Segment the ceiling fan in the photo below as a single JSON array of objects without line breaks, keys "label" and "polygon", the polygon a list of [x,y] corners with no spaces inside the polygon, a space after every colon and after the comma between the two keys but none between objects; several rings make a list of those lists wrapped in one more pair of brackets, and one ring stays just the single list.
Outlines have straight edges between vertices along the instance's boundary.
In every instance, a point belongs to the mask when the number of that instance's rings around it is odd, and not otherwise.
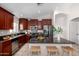
[{"label": "ceiling fan", "polygon": [[40,6],[45,3],[37,3],[37,6]]}]

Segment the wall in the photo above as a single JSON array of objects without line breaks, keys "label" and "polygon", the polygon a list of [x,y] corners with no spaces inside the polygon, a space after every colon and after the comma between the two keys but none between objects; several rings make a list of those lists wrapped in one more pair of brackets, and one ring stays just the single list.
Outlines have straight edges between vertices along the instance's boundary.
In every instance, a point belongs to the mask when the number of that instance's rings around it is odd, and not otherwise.
[{"label": "wall", "polygon": [[14,20],[14,27],[13,31],[14,33],[18,33],[19,31],[19,20],[15,15]]},{"label": "wall", "polygon": [[60,14],[56,14],[55,17],[55,24],[53,25],[58,26],[60,26],[63,30],[62,35],[61,33],[61,37],[67,39],[67,16],[63,13],[58,13]]},{"label": "wall", "polygon": [[[73,4],[69,9],[67,14],[68,18],[67,25],[67,36],[68,40],[72,40],[70,38],[70,30],[71,32],[70,26],[71,20],[77,17],[79,17],[79,12],[78,14],[79,10],[79,5],[75,4]],[[72,27],[72,29],[73,29],[73,28]]]},{"label": "wall", "polygon": [[52,24],[53,26],[54,15],[53,17],[54,12],[49,13],[38,17],[36,18],[40,21],[43,19],[52,19]]},{"label": "wall", "polygon": [[[70,24],[71,20],[77,17],[79,17],[79,12],[78,14],[79,10],[79,4],[71,4],[68,6],[64,6],[63,4],[63,7],[58,7],[56,11],[55,9],[56,13],[63,13],[67,15],[67,20],[66,18],[67,22],[67,27],[63,27],[66,28],[66,35],[65,33],[67,40],[71,40],[70,37],[70,33],[71,29],[70,28]],[[60,19],[59,21],[56,21],[60,23]],[[54,18],[54,20],[55,20],[55,19]],[[61,21],[62,21],[62,20],[61,19]],[[73,28],[72,27],[72,29],[73,29]],[[73,39],[72,38],[72,40],[73,40]]]}]

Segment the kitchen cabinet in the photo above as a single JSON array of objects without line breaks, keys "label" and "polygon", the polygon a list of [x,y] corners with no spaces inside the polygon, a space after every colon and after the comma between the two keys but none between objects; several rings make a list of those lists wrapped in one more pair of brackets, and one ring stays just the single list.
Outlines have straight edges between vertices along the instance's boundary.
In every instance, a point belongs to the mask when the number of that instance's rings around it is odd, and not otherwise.
[{"label": "kitchen cabinet", "polygon": [[2,56],[2,43],[0,43],[0,56]]},{"label": "kitchen cabinet", "polygon": [[24,36],[19,36],[21,37],[18,37],[19,48],[20,48],[24,45],[25,41],[24,42],[25,38]]},{"label": "kitchen cabinet", "polygon": [[32,20],[28,21],[28,29],[31,29],[32,26],[38,26],[38,19],[30,19]]},{"label": "kitchen cabinet", "polygon": [[[25,43],[29,42],[30,38],[30,35],[28,34],[22,34],[18,35],[16,38],[16,36],[11,38],[12,39],[7,38],[9,39],[5,39],[1,41],[0,42],[0,56],[11,56],[12,55],[22,47]],[[3,35],[2,38],[4,37]],[[1,38],[0,37],[0,39],[1,39]]]},{"label": "kitchen cabinet", "polygon": [[4,29],[5,25],[4,24],[5,20],[3,19],[5,19],[4,15],[4,11],[0,8],[0,29]]},{"label": "kitchen cabinet", "polygon": [[38,30],[42,30],[44,25],[48,25],[48,26],[52,25],[52,19],[43,19],[40,21],[37,20],[39,19],[30,19],[32,20],[28,21],[28,29],[31,29],[31,26],[36,26]]},{"label": "kitchen cabinet", "polygon": [[42,19],[42,26],[47,25],[52,25],[52,19]]},{"label": "kitchen cabinet", "polygon": [[8,41],[4,41],[2,44],[2,56],[8,56],[12,55],[12,44],[11,40],[6,40]]},{"label": "kitchen cabinet", "polygon": [[27,34],[25,39],[25,43],[28,43],[30,39],[30,35],[28,34]]},{"label": "kitchen cabinet", "polygon": [[5,29],[13,29],[13,16],[7,13],[6,12],[5,21]]},{"label": "kitchen cabinet", "polygon": [[31,19],[30,22],[30,26],[37,26],[38,24],[38,19]]},{"label": "kitchen cabinet", "polygon": [[28,19],[22,18],[20,18],[19,21],[20,26],[20,30],[23,30],[28,29]]},{"label": "kitchen cabinet", "polygon": [[18,38],[14,38],[10,41],[12,41],[12,54],[16,53],[19,49],[18,42]]},{"label": "kitchen cabinet", "polygon": [[19,48],[21,48],[25,43],[29,42],[30,38],[30,36],[28,35],[24,35],[19,37],[18,36]]},{"label": "kitchen cabinet", "polygon": [[42,30],[43,26],[42,25],[42,21],[38,21],[38,30]]},{"label": "kitchen cabinet", "polygon": [[0,30],[6,30],[13,29],[13,19],[14,15],[4,9],[0,7]]}]

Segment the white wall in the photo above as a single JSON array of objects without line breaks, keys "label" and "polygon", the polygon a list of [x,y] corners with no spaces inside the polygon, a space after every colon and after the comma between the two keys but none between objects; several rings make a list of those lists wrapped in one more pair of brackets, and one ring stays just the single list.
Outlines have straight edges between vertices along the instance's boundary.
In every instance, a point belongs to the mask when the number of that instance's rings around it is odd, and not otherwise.
[{"label": "white wall", "polygon": [[[74,4],[69,8],[68,12],[67,16],[68,14],[68,16],[67,29],[67,37],[69,41],[71,39],[69,38],[70,36],[69,32],[70,34],[70,26],[71,20],[77,17],[79,17],[79,5],[75,4]],[[73,28],[72,27],[72,29],[73,29]]]},{"label": "white wall", "polygon": [[61,37],[67,39],[67,16],[63,14],[60,13],[60,14],[55,15],[55,24],[56,26],[60,26],[63,30],[62,35],[61,33]]},{"label": "white wall", "polygon": [[[67,22],[67,26],[66,28],[63,24],[64,29],[66,29],[66,32],[64,36],[63,37],[66,35],[67,40],[71,40],[70,37],[70,30],[71,32],[70,27],[70,23],[73,18],[79,17],[79,4],[70,4],[72,5],[65,7],[64,5],[61,9],[59,6],[59,9],[58,7],[56,11],[60,13],[63,13],[67,15],[67,20],[66,18]],[[59,22],[60,24],[60,21],[56,21]],[[60,20],[60,19],[59,18],[59,20]],[[62,20],[61,19],[61,21],[62,21]],[[62,23],[61,22],[61,24],[62,24]],[[73,30],[73,27],[72,28]]]},{"label": "white wall", "polygon": [[19,20],[15,15],[14,17],[14,26],[12,27],[14,27],[13,31],[14,33],[18,33],[19,31]]}]

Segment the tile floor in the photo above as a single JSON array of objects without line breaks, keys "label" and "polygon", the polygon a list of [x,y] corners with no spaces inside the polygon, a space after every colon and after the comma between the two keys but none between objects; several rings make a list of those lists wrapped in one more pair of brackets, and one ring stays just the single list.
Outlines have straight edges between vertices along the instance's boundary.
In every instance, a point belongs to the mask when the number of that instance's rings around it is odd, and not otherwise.
[{"label": "tile floor", "polygon": [[[75,48],[76,50],[76,52],[74,56],[79,56],[79,45],[72,44],[74,45],[70,44],[40,44],[36,43],[38,44],[34,43],[36,44],[30,44],[28,43],[26,44],[17,52],[12,56],[32,56],[30,52],[31,45],[32,46],[40,46],[41,48],[41,54],[38,56],[47,56],[47,53],[46,46],[54,46],[58,47],[59,51],[59,54],[56,56],[62,56],[63,54],[61,47],[62,46],[70,46]],[[66,54],[64,54],[64,56],[69,56]]]}]

